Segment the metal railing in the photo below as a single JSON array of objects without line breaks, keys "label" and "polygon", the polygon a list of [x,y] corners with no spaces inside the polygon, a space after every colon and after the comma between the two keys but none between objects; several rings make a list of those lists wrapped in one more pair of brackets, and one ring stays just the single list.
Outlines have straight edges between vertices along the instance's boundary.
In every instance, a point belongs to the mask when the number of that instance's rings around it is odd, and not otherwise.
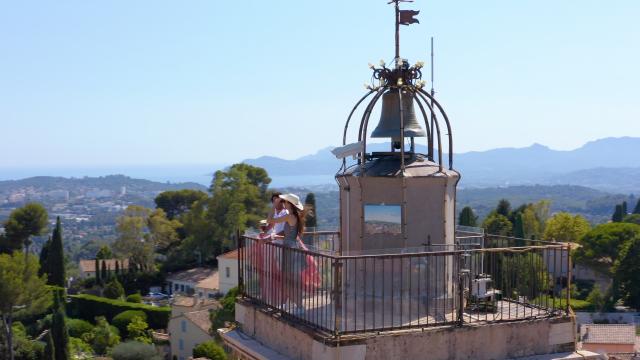
[{"label": "metal railing", "polygon": [[414,251],[407,253],[338,255],[330,251],[315,251],[286,247],[276,242],[266,242],[255,237],[244,235],[240,239],[239,282],[245,299],[279,312],[286,318],[305,324],[330,336],[353,333],[448,325],[462,326],[468,323],[510,321],[562,315],[569,311],[570,251],[569,244],[520,239],[483,234],[481,246],[476,241],[465,244],[461,242],[454,247],[430,248],[426,251]]}]

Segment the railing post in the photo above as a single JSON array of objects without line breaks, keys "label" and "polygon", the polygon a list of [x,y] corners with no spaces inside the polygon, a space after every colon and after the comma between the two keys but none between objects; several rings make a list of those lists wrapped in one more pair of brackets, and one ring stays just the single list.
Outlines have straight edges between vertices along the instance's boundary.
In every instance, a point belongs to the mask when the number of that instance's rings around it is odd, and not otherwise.
[{"label": "railing post", "polygon": [[341,327],[342,319],[342,261],[338,256],[333,259],[333,287],[332,292],[334,312],[334,335],[336,338],[339,336]]},{"label": "railing post", "polygon": [[464,317],[464,278],[467,274],[467,270],[462,268],[464,256],[464,252],[453,258],[457,259],[458,285],[458,301],[457,318],[458,326],[462,326]]},{"label": "railing post", "polygon": [[571,265],[572,267],[571,260],[571,243],[567,243],[567,287],[566,302],[567,300],[566,309],[566,313],[568,316],[571,312],[570,308],[571,286],[571,280],[572,272]]},{"label": "railing post", "polygon": [[244,253],[244,237],[240,235],[240,231],[238,229],[236,233],[236,238],[238,242],[238,256],[237,260],[238,268],[238,285],[240,294],[244,296],[246,295],[244,291],[244,279],[243,275],[244,271],[244,261],[243,257]]}]

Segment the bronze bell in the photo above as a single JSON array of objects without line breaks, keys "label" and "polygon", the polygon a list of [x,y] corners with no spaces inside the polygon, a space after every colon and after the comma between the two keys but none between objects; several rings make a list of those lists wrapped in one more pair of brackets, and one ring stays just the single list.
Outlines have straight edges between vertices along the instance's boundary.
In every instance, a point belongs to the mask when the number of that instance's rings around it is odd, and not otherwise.
[{"label": "bronze bell", "polygon": [[[400,120],[399,95],[397,89],[391,89],[382,95],[382,107],[380,120],[378,125],[372,133],[371,137],[376,138],[391,138],[395,141],[400,141]],[[426,137],[426,134],[418,122],[415,112],[413,101],[413,95],[409,92],[403,91],[402,93],[404,132],[404,137]]]}]

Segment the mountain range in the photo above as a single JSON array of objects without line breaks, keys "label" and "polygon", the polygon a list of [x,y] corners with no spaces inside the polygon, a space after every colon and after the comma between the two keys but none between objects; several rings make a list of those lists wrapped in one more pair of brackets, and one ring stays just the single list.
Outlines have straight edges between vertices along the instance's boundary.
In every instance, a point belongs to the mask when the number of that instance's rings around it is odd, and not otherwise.
[{"label": "mountain range", "polygon": [[[567,151],[555,150],[543,145],[537,144],[522,148],[503,148],[454,154],[454,168],[462,174],[461,187],[488,187],[518,185],[558,185],[562,184],[579,185],[610,192],[623,193],[640,192],[640,137],[621,137],[619,138],[605,138],[589,142],[579,148]],[[278,176],[291,175],[333,175],[342,164],[331,153],[332,147],[327,147],[312,155],[304,156],[294,160],[287,160],[269,156],[244,160],[245,163],[265,168],[272,175]],[[370,144],[371,151],[380,151],[388,148],[388,144]],[[418,152],[425,152],[425,148],[418,147]]]}]

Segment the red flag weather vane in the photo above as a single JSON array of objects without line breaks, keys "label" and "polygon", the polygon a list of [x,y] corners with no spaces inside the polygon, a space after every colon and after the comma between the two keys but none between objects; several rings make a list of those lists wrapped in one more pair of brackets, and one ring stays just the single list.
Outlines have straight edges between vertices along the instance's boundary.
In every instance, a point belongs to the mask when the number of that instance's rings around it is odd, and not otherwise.
[{"label": "red flag weather vane", "polygon": [[395,10],[396,19],[395,24],[395,60],[397,65],[401,64],[400,63],[399,44],[399,39],[400,25],[408,25],[412,24],[417,23],[419,24],[419,20],[415,17],[421,12],[414,10],[400,10],[399,5],[400,2],[414,2],[411,0],[393,0],[388,2],[388,4],[394,4]]}]

